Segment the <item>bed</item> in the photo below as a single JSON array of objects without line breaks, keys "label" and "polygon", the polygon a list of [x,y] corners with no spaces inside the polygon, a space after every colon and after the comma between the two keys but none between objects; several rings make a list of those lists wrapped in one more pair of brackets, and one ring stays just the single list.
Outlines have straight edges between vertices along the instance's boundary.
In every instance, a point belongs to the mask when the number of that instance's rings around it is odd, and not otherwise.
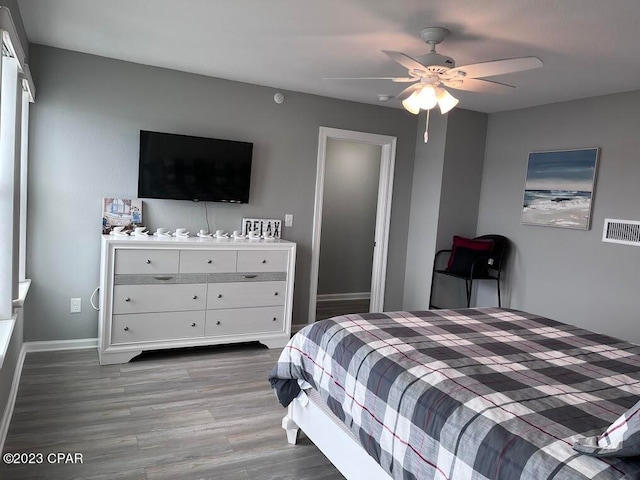
[{"label": "bed", "polygon": [[287,344],[269,377],[281,403],[289,408],[282,422],[291,444],[295,442],[300,427],[347,478],[479,480],[483,479],[532,480],[640,479],[640,456],[597,457],[574,450],[574,444],[599,435],[640,400],[640,347],[532,314],[510,309],[479,308],[475,309],[376,313],[335,317],[305,327]]}]

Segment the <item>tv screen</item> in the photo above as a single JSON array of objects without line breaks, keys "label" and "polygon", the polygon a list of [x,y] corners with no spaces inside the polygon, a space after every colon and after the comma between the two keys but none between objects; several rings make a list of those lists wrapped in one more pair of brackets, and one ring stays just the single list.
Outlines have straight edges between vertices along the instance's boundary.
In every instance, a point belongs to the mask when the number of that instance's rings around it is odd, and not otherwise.
[{"label": "tv screen", "polygon": [[138,191],[138,198],[151,198],[238,203],[248,203],[250,184],[253,143],[250,143],[155,132],[140,130],[140,145]]}]

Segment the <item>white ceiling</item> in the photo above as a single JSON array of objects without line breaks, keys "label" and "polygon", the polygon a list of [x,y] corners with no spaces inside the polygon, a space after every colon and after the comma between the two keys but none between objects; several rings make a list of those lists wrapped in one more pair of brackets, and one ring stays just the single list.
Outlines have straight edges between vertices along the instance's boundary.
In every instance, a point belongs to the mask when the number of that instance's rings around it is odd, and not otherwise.
[{"label": "white ceiling", "polygon": [[[419,37],[420,29],[429,26],[444,26],[452,32],[438,48],[438,52],[453,57],[458,65],[511,57],[534,55],[544,60],[544,68],[493,78],[518,87],[506,95],[458,92],[460,107],[485,112],[495,112],[606,94],[640,89],[640,1],[633,0],[305,0],[18,0],[30,42],[140,63],[284,89],[367,103],[378,103],[377,94],[398,94],[406,85],[378,80],[344,81],[322,79],[326,77],[346,77],[403,75],[407,72],[382,53],[381,49],[402,51],[411,56],[427,54],[427,47]],[[399,107],[399,102],[392,100],[386,105]]]}]

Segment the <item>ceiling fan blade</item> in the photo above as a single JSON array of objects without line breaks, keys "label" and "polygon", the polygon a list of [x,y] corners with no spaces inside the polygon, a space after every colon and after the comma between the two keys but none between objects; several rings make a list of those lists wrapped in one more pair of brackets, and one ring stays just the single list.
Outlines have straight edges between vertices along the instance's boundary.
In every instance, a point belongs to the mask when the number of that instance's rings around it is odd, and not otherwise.
[{"label": "ceiling fan blade", "polygon": [[458,72],[464,72],[464,79],[471,79],[494,76],[533,69],[543,67],[543,62],[537,57],[531,56],[490,61],[460,66],[447,71],[446,74],[449,77],[455,76]]},{"label": "ceiling fan blade", "polygon": [[446,87],[459,90],[487,93],[506,93],[512,91],[515,87],[510,85],[492,81],[479,79],[469,79],[465,78],[460,84],[458,80],[444,80],[443,83]]},{"label": "ceiling fan blade", "polygon": [[396,77],[390,79],[395,83],[410,83],[415,82],[420,80],[420,78],[414,77]]},{"label": "ceiling fan blade", "polygon": [[410,71],[416,70],[427,73],[427,68],[416,60],[403,53],[395,51],[389,51],[383,50],[383,52],[390,57],[390,58],[406,68]]},{"label": "ceiling fan blade", "polygon": [[415,82],[419,80],[419,78],[413,77],[324,77],[323,80],[390,80],[397,83]]},{"label": "ceiling fan blade", "polygon": [[418,89],[421,85],[422,84],[419,83],[411,85],[410,86],[406,88],[395,97],[396,99],[401,101],[409,97],[412,93]]}]

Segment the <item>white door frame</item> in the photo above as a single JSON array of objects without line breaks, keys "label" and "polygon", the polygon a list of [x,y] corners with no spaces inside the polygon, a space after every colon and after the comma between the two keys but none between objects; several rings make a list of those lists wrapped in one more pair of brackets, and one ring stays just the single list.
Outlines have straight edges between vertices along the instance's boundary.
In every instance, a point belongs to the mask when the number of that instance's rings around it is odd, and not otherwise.
[{"label": "white door frame", "polygon": [[324,127],[320,127],[319,134],[316,186],[313,227],[309,306],[309,318],[308,323],[313,323],[316,318],[316,309],[319,267],[322,216],[326,157],[326,146],[328,138],[381,146],[381,159],[377,206],[375,235],[374,239],[375,245],[373,259],[371,289],[370,312],[378,312],[383,311],[385,287],[392,198],[396,145],[397,137]]}]

